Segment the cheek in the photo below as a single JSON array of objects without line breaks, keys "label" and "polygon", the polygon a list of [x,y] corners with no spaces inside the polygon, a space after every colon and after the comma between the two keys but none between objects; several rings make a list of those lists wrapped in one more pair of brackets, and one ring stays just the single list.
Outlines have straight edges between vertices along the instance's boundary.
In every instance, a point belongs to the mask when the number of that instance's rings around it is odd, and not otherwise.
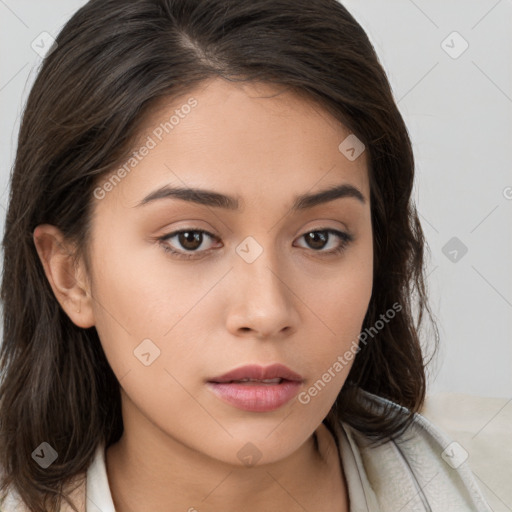
[{"label": "cheek", "polygon": [[[94,274],[92,290],[95,326],[110,364],[118,377],[123,375],[138,362],[134,351],[145,340],[152,340],[157,347],[161,346],[162,336],[177,322],[182,311],[178,299],[182,291],[171,294],[158,277],[154,267],[148,260],[150,244],[145,248],[138,242],[124,236],[122,225],[98,234],[92,249]],[[174,283],[174,290],[181,288],[178,279]]]},{"label": "cheek", "polygon": [[302,408],[311,417],[325,417],[331,408],[346,380],[359,350],[359,337],[368,306],[371,294],[371,279],[366,275],[351,274],[350,278],[334,280],[328,293],[319,295],[316,308],[321,322],[316,322],[317,328],[310,331],[315,342],[304,348],[304,357],[308,362],[311,378],[306,381],[303,391],[297,397],[297,406]]},{"label": "cheek", "polygon": [[99,324],[114,324],[112,328],[122,331],[136,340],[151,336],[160,337],[167,332],[182,314],[187,300],[187,295],[193,293],[193,288],[179,267],[173,268],[171,264],[166,265],[166,256],[156,242],[150,242],[134,235],[133,228],[119,223],[98,236],[94,247],[93,264],[95,270],[93,295],[97,299],[94,304]]},{"label": "cheek", "polygon": [[329,332],[339,339],[344,339],[348,335],[357,334],[361,327],[371,298],[373,286],[373,251],[371,230],[359,238],[353,248],[349,248],[338,263],[316,275],[314,279],[307,279],[307,286],[309,290],[304,289],[302,296],[311,298],[307,301],[314,314],[323,321],[326,333]]},{"label": "cheek", "polygon": [[[318,296],[313,312],[318,318],[314,322],[315,326],[310,331],[315,342],[309,346],[307,350],[312,372],[316,378],[321,378],[327,382],[332,382],[328,387],[341,387],[353,363],[356,354],[363,322],[367,311],[371,293],[371,280],[368,286],[366,279],[362,281],[341,279],[333,283],[333,288],[324,294]],[[342,358],[342,368],[334,364]],[[327,371],[331,372],[330,376],[321,377]],[[337,391],[332,391],[336,395]]]}]

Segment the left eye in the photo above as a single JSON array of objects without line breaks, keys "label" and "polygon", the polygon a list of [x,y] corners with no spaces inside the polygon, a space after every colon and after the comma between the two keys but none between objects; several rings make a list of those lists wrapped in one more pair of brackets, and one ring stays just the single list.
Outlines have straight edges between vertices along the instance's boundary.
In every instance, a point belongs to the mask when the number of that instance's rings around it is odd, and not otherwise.
[{"label": "left eye", "polygon": [[[219,240],[216,236],[204,230],[187,229],[183,229],[158,238],[165,252],[170,253],[179,258],[192,258],[199,254],[209,252],[211,249],[198,250],[203,244],[205,236],[212,239]],[[300,238],[305,238],[314,248],[313,252],[320,253],[323,255],[337,254],[343,252],[348,245],[353,241],[353,235],[330,228],[311,230],[301,236]],[[323,250],[330,235],[335,235],[340,241],[335,247],[328,250]],[[184,250],[177,250],[170,245],[168,241],[176,237],[179,243]],[[317,244],[321,245],[320,249]]]}]

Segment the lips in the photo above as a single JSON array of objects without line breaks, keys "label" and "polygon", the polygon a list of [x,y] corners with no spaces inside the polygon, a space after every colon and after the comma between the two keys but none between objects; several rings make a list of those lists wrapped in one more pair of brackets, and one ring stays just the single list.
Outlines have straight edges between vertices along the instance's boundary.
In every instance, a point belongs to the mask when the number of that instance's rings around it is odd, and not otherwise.
[{"label": "lips", "polygon": [[302,376],[281,364],[275,364],[265,367],[257,365],[248,365],[237,368],[223,375],[209,379],[209,382],[217,383],[240,382],[255,382],[271,384],[278,384],[283,381],[302,382],[303,380]]},{"label": "lips", "polygon": [[251,365],[240,367],[225,374],[208,380],[207,387],[221,400],[239,409],[252,412],[268,412],[276,410],[292,400],[298,393],[303,382],[303,378],[282,364],[275,364],[267,367],[263,367],[256,365]]}]

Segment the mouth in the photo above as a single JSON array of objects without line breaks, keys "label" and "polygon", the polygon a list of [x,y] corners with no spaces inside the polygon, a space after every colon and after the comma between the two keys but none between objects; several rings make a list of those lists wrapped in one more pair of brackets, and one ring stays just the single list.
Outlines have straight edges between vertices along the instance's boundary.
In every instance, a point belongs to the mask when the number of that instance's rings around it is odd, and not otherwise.
[{"label": "mouth", "polygon": [[253,365],[240,367],[221,376],[207,380],[207,387],[221,400],[239,409],[254,412],[269,412],[280,408],[296,396],[304,380],[299,374],[280,364],[264,367]]},{"label": "mouth", "polygon": [[294,382],[303,382],[303,377],[286,366],[281,364],[275,364],[265,367],[257,365],[248,365],[237,368],[220,376],[209,379],[209,382],[221,383],[234,382],[257,382],[273,384],[279,383],[283,380]]},{"label": "mouth", "polygon": [[280,378],[268,379],[258,380],[260,379],[252,379],[246,378],[244,379],[227,381],[223,382],[215,382],[218,383],[238,383],[251,384],[255,383],[264,384],[279,384],[285,380],[285,379]]}]

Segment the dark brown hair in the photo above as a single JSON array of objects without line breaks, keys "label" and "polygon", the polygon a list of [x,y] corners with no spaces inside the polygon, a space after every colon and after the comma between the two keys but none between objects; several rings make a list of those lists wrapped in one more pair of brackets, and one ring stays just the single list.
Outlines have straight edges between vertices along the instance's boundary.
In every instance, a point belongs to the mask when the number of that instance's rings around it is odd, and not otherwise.
[{"label": "dark brown hair", "polygon": [[[414,176],[413,152],[407,129],[395,103],[387,77],[364,30],[337,0],[91,0],[73,16],[57,37],[57,46],[45,59],[28,98],[20,130],[3,240],[4,266],[1,294],[3,305],[3,342],[0,355],[0,464],[4,472],[0,488],[3,493],[12,483],[31,511],[57,510],[63,498],[69,501],[64,485],[88,467],[100,442],[110,445],[119,439],[123,430],[118,382],[108,363],[95,328],[81,329],[70,320],[54,296],[33,243],[33,230],[41,223],[55,224],[75,246],[90,270],[88,251],[93,190],[99,180],[128,157],[146,114],[162,100],[180,96],[211,77],[282,85],[310,98],[333,115],[366,145],[369,168],[374,254],[373,294],[362,328],[373,328],[382,314],[398,303],[402,309],[358,352],[351,371],[328,417],[345,422],[379,441],[403,431],[424,400],[426,385],[425,365],[419,335],[424,310],[434,319],[427,302],[424,278],[424,236],[411,198]],[[368,410],[355,398],[360,388],[406,407],[408,414]],[[58,451],[58,459],[44,470],[30,456],[44,440]],[[433,322],[436,347],[438,330]]]}]

